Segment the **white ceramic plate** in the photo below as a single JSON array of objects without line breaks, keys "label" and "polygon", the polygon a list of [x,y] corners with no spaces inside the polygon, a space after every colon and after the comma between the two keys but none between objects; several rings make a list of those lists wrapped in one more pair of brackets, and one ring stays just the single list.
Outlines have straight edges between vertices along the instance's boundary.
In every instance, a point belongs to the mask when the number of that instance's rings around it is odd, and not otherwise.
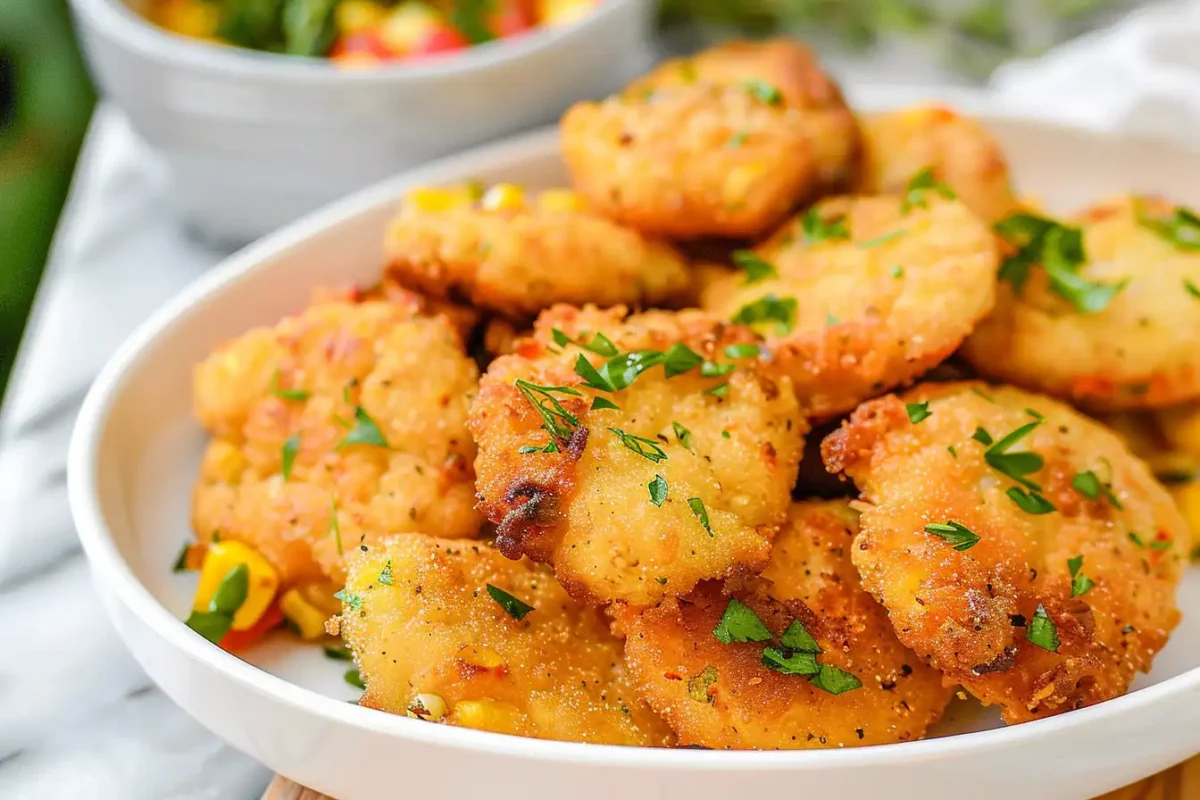
[{"label": "white ceramic plate", "polygon": [[[189,492],[206,437],[191,416],[191,368],[220,341],[301,308],[315,285],[374,281],[383,264],[382,231],[397,198],[407,185],[469,178],[513,181],[536,187],[562,184],[555,132],[547,130],[438,164],[356,195],[243,251],[192,286],[144,325],[106,367],[85,402],[69,455],[72,508],[100,595],[119,632],[145,669],[173,700],[230,743],[286,776],[344,800],[406,796],[536,800],[570,794],[574,800],[642,800],[659,797],[723,800],[734,797],[834,796],[845,799],[885,796],[890,800],[984,800],[1016,797],[1081,800],[1135,781],[1200,751],[1200,570],[1191,569],[1180,592],[1185,618],[1149,676],[1140,677],[1130,695],[1090,708],[1007,729],[972,703],[959,701],[928,741],[836,751],[740,753],[626,748],[537,741],[424,723],[356,707],[354,690],[341,680],[346,665],[280,636],[257,648],[245,662],[212,646],[183,625],[195,577],[171,574],[171,563],[189,532]],[[1020,189],[1061,210],[1122,190],[1155,191],[1200,207],[1200,155],[985,113],[984,119],[1006,148]],[[968,111],[983,111],[967,98]],[[892,103],[910,99],[889,93]]]}]

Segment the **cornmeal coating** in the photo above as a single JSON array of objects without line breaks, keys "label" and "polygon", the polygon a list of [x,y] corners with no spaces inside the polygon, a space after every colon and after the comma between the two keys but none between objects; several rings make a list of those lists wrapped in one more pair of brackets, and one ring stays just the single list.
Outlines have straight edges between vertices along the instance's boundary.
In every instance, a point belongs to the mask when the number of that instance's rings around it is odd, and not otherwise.
[{"label": "cornmeal coating", "polygon": [[823,72],[810,51],[791,40],[775,39],[759,43],[731,42],[691,57],[667,62],[620,93],[601,102],[582,102],[571,108],[561,120],[562,148],[574,187],[596,210],[642,231],[686,239],[705,236],[756,237],[766,233],[798,203],[847,184],[856,163],[859,146],[858,125],[835,83]]},{"label": "cornmeal coating", "polygon": [[611,633],[601,610],[572,601],[543,566],[507,559],[487,544],[408,535],[382,541],[351,556],[339,631],[356,656],[366,689],[360,702],[364,706],[461,726],[544,739],[661,747],[674,741],[670,731],[636,694],[623,662],[621,641]]},{"label": "cornmeal coating", "polygon": [[[685,600],[669,600],[625,619],[627,662],[646,699],[678,733],[680,743],[719,749],[799,749],[871,745],[919,739],[941,716],[952,694],[939,675],[898,642],[884,610],[861,586],[850,556],[851,543],[858,530],[857,515],[846,501],[804,501],[791,506],[788,522],[776,537],[770,562],[758,583],[731,594],[756,613],[773,636],[772,641],[722,643],[714,634],[731,598],[717,583],[706,584]],[[797,620],[823,650],[815,659],[856,676],[862,686],[835,695],[804,675],[783,673],[764,665],[764,647],[775,647],[793,622]]]},{"label": "cornmeal coating", "polygon": [[[687,593],[701,580],[760,570],[767,562],[774,533],[785,517],[807,428],[787,379],[775,380],[759,372],[755,337],[747,328],[725,324],[702,312],[651,312],[626,318],[624,309],[602,310],[557,306],[538,318],[533,337],[518,344],[515,354],[494,360],[485,376],[468,424],[480,447],[477,462],[479,509],[498,526],[496,543],[504,554],[552,564],[559,580],[576,599],[599,602],[618,600],[646,606],[666,596]],[[618,392],[589,389],[575,368],[602,368],[611,358],[581,347],[579,343],[620,356],[629,368],[640,358],[654,363]],[[686,359],[688,370],[668,378],[667,365],[681,366]],[[667,364],[655,360],[668,351],[675,355]]]},{"label": "cornmeal coating", "polygon": [[1136,672],[1147,671],[1179,619],[1174,595],[1190,547],[1187,527],[1166,491],[1112,431],[1057,401],[1013,388],[974,383],[923,385],[900,397],[889,396],[864,404],[822,445],[827,466],[852,478],[861,492],[861,530],[851,551],[865,588],[885,605],[900,641],[988,705],[999,705],[1007,723],[1022,722],[1097,703],[1124,694]]}]

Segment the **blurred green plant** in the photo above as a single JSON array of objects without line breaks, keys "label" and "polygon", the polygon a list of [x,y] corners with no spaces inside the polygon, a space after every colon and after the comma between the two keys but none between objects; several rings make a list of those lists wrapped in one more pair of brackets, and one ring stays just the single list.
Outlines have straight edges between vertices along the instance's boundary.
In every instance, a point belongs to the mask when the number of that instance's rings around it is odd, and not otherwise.
[{"label": "blurred green plant", "polygon": [[4,389],[68,186],[76,157],[94,100],[92,90],[78,53],[64,0],[0,0],[0,398]]}]

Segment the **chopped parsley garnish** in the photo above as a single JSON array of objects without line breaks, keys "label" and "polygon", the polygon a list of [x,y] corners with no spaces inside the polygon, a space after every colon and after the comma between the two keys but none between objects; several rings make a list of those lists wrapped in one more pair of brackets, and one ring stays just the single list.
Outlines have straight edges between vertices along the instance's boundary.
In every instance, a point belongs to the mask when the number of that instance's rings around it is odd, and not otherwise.
[{"label": "chopped parsley garnish", "polygon": [[761,348],[755,344],[733,344],[725,347],[723,351],[726,357],[734,359],[757,357],[761,355]]},{"label": "chopped parsley garnish", "polygon": [[1128,539],[1140,548],[1146,548],[1146,544],[1139,534],[1131,530],[1127,535]]},{"label": "chopped parsley garnish", "polygon": [[668,495],[668,484],[662,475],[656,474],[655,478],[648,484],[648,488],[652,504],[660,508],[666,500]]},{"label": "chopped parsley garnish", "polygon": [[774,329],[777,334],[784,335],[791,332],[794,328],[797,311],[797,301],[793,298],[788,297],[780,298],[773,294],[768,294],[761,298],[740,308],[732,318],[733,323],[752,325],[771,322],[775,322]]},{"label": "chopped parsley garnish", "polygon": [[1072,597],[1076,597],[1084,595],[1094,586],[1094,582],[1088,577],[1081,572],[1083,561],[1083,556],[1079,555],[1072,558],[1068,559],[1068,566],[1072,580]]},{"label": "chopped parsley garnish", "polygon": [[461,0],[453,4],[448,15],[450,24],[460,32],[473,45],[485,43],[495,38],[489,23],[489,17],[493,12],[493,0]]},{"label": "chopped parsley garnish", "polygon": [[753,610],[735,598],[730,598],[723,614],[717,625],[713,630],[713,635],[723,644],[729,644],[733,642],[766,642],[772,638],[771,632]]},{"label": "chopped parsley garnish", "polygon": [[561,348],[573,344],[594,353],[607,357],[612,357],[618,355],[619,351],[614,343],[602,333],[596,333],[591,342],[585,341],[586,334],[578,340],[573,340],[561,330],[554,328],[551,332],[552,338]]},{"label": "chopped parsley garnish", "polygon": [[957,453],[956,448],[952,445],[946,447],[948,452],[953,456],[951,457],[957,458]]},{"label": "chopped parsley garnish", "polygon": [[703,357],[687,346],[681,343],[676,343],[662,356],[666,378],[671,378],[685,373],[704,363]]},{"label": "chopped parsley garnish", "polygon": [[[567,441],[579,424],[578,418],[569,412],[554,395],[581,396],[580,392],[574,388],[563,386],[540,386],[518,378],[514,384],[523,397],[533,406],[543,420],[543,427],[555,440]],[[586,362],[581,355],[580,360]]]},{"label": "chopped parsley garnish", "polygon": [[804,653],[819,654],[824,651],[799,620],[793,620],[785,631],[781,638],[781,644],[785,649]]},{"label": "chopped parsley garnish", "polygon": [[932,415],[932,413],[929,409],[929,401],[921,403],[907,403],[905,407],[910,422],[914,424],[918,424]]},{"label": "chopped parsley garnish", "polygon": [[702,500],[697,497],[687,499],[687,504],[700,523],[708,534],[710,538],[715,536],[714,532],[711,526],[708,513]]},{"label": "chopped parsley garnish", "polygon": [[360,671],[356,668],[351,669],[346,671],[344,675],[345,682],[359,689],[365,690],[366,686],[361,677]]},{"label": "chopped parsley garnish", "polygon": [[231,629],[234,616],[245,602],[249,592],[249,567],[244,563],[240,563],[232,568],[221,580],[211,597],[207,611],[192,611],[186,621],[186,625],[214,644],[219,643]]},{"label": "chopped parsley garnish", "polygon": [[902,211],[907,214],[913,207],[925,208],[926,204],[926,192],[933,192],[947,199],[954,199],[958,196],[949,186],[936,180],[930,167],[926,167],[918,172],[912,177],[907,185],[902,206]]},{"label": "chopped parsley garnish", "polygon": [[329,528],[329,533],[326,535],[333,535],[335,538],[336,547],[339,555],[344,555],[336,498],[331,496],[331,506]]},{"label": "chopped parsley garnish", "polygon": [[893,278],[899,279],[903,277],[904,273],[904,269],[901,265],[893,266],[890,273]]},{"label": "chopped parsley garnish", "polygon": [[1072,481],[1073,488],[1082,495],[1090,499],[1095,500],[1102,496],[1106,498],[1116,509],[1123,510],[1123,506],[1107,484],[1101,481],[1094,471],[1088,470],[1076,474]]},{"label": "chopped parsley garnish", "polygon": [[721,434],[723,438],[727,439],[731,439],[731,435],[729,431],[727,430],[722,430]]},{"label": "chopped parsley garnish", "polygon": [[531,454],[533,453],[544,452],[542,448],[534,446],[526,445],[519,448],[518,451],[519,454]]},{"label": "chopped parsley garnish", "polygon": [[684,345],[678,344],[666,353],[654,350],[633,351],[613,357],[596,369],[581,355],[576,362],[574,371],[585,380],[584,387],[612,393],[625,389],[636,380],[639,375],[651,368],[669,361],[667,378],[688,370],[682,368],[685,363],[690,363],[692,368],[703,362],[703,358]]},{"label": "chopped parsley garnish", "polygon": [[619,406],[610,400],[596,395],[593,399],[590,410],[594,411],[601,410],[620,410]]},{"label": "chopped parsley garnish", "polygon": [[830,313],[827,313],[825,322],[827,327],[832,327],[840,324],[840,318]]},{"label": "chopped parsley garnish", "polygon": [[783,97],[779,89],[775,86],[762,80],[753,79],[742,82],[743,88],[754,97],[767,105],[776,106],[782,105]]},{"label": "chopped parsley garnish", "polygon": [[300,443],[300,436],[297,434],[288,438],[282,446],[281,453],[281,469],[283,478],[286,483],[289,480],[292,472],[296,456],[298,452]]},{"label": "chopped parsley garnish", "polygon": [[732,259],[735,265],[747,275],[743,284],[748,285],[764,280],[778,278],[777,269],[770,263],[751,250],[739,250],[732,253]]},{"label": "chopped parsley garnish", "polygon": [[337,446],[338,449],[351,445],[367,445],[388,448],[389,444],[377,425],[361,406],[355,409],[355,425]]},{"label": "chopped parsley garnish", "polygon": [[1033,490],[1028,492],[1021,487],[1013,486],[1006,491],[1006,495],[1016,503],[1021,510],[1033,515],[1041,515],[1051,513],[1057,510],[1054,505],[1037,491]]},{"label": "chopped parsley garnish", "polygon": [[689,698],[695,701],[713,704],[714,696],[708,692],[709,687],[718,680],[719,672],[715,667],[707,666],[702,671],[688,680],[687,691]]},{"label": "chopped parsley garnish", "polygon": [[182,547],[173,565],[172,571],[178,573],[188,571],[188,557],[191,547],[190,543],[185,542]]},{"label": "chopped parsley garnish", "polygon": [[360,595],[348,592],[344,588],[333,595],[334,598],[344,603],[352,611],[357,611],[361,609],[362,603],[362,599]]},{"label": "chopped parsley garnish", "polygon": [[675,435],[680,444],[690,451],[692,448],[692,435],[689,429],[686,428],[677,422],[672,422],[672,428]]},{"label": "chopped parsley garnish", "polygon": [[972,435],[972,439],[979,442],[985,446],[989,446],[993,444],[993,440],[989,433],[982,427],[977,427]]},{"label": "chopped parsley garnish", "polygon": [[861,681],[854,675],[835,666],[827,664],[821,664],[819,673],[810,680],[813,686],[835,696],[857,689],[862,686]]},{"label": "chopped parsley garnish", "polygon": [[1167,539],[1157,539],[1151,541],[1149,544],[1149,549],[1153,551],[1164,551],[1171,548],[1173,545],[1173,540]]},{"label": "chopped parsley garnish", "polygon": [[336,646],[326,646],[322,649],[327,659],[338,661],[353,661],[353,654],[348,648],[342,645]]},{"label": "chopped parsley garnish", "polygon": [[1051,652],[1057,652],[1060,644],[1055,625],[1053,621],[1046,612],[1043,605],[1039,604],[1026,632],[1026,639],[1036,646]]},{"label": "chopped parsley garnish", "polygon": [[1041,424],[1042,420],[1036,420],[1019,427],[988,447],[984,454],[985,462],[994,469],[1030,489],[1040,490],[1040,486],[1026,477],[1040,470],[1044,465],[1044,460],[1039,454],[1027,451],[1012,453],[1008,452],[1010,448],[1029,435]]},{"label": "chopped parsley garnish", "polygon": [[505,591],[491,584],[486,584],[486,590],[488,594],[501,608],[513,618],[520,621],[535,608]]},{"label": "chopped parsley garnish", "polygon": [[743,130],[732,135],[725,143],[725,147],[729,149],[736,149],[741,147],[745,142],[747,138],[747,132]]},{"label": "chopped parsley garnish", "polygon": [[706,391],[705,393],[720,398],[727,396],[729,387],[728,383],[723,383]]},{"label": "chopped parsley garnish", "polygon": [[799,652],[787,653],[768,646],[762,653],[762,663],[774,671],[789,675],[814,676],[820,672],[820,667],[814,654],[806,652]]},{"label": "chopped parsley garnish", "polygon": [[890,242],[899,238],[907,233],[907,229],[901,229],[859,243],[859,247],[863,249],[870,249]]},{"label": "chopped parsley garnish", "polygon": [[389,558],[386,562],[377,579],[378,584],[390,586],[394,584],[394,580],[392,570],[392,563]]},{"label": "chopped parsley garnish", "polygon": [[666,460],[668,456],[658,443],[654,440],[627,433],[620,429],[611,427],[607,429],[618,437],[625,447],[638,455],[656,463]]},{"label": "chopped parsley garnish", "polygon": [[828,240],[830,241],[847,240],[851,238],[845,216],[839,216],[827,221],[821,215],[816,207],[808,209],[802,221],[802,229],[806,244],[813,244]]},{"label": "chopped parsley garnish", "polygon": [[1183,285],[1188,294],[1194,298],[1200,299],[1200,286],[1191,280],[1185,278],[1183,281]]},{"label": "chopped parsley garnish", "polygon": [[1015,214],[997,223],[995,229],[998,234],[1017,248],[1017,252],[1004,260],[998,278],[1011,282],[1018,295],[1022,291],[1031,269],[1040,262],[1048,275],[1051,289],[1069,302],[1081,313],[1096,313],[1105,309],[1128,282],[1107,284],[1090,281],[1079,274],[1079,270],[1086,262],[1081,229],[1063,225],[1053,220],[1029,214]]},{"label": "chopped parsley garnish", "polygon": [[276,370],[272,378],[270,388],[271,393],[277,397],[287,400],[302,401],[309,399],[311,395],[309,392],[301,389],[283,389],[279,387],[280,372]]},{"label": "chopped parsley garnish", "polygon": [[1200,249],[1200,219],[1191,210],[1181,206],[1177,206],[1170,217],[1164,219],[1147,215],[1138,207],[1137,212],[1139,223],[1153,231],[1180,250],[1191,251]]},{"label": "chopped parsley garnish", "polygon": [[701,366],[700,373],[702,377],[722,377],[732,372],[735,368],[735,364],[721,364],[706,361]]},{"label": "chopped parsley garnish", "polygon": [[975,546],[980,540],[979,536],[958,522],[951,521],[947,523],[937,523],[925,525],[924,530],[941,538],[951,545],[958,551],[966,551]]}]

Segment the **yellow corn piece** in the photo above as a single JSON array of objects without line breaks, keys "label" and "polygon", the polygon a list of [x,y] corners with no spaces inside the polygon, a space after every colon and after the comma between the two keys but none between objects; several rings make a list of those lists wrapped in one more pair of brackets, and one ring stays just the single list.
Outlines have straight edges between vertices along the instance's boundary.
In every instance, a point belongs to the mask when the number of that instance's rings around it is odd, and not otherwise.
[{"label": "yellow corn piece", "polygon": [[1157,413],[1160,427],[1164,435],[1173,447],[1184,452],[1200,456],[1200,406],[1187,406],[1168,410]]},{"label": "yellow corn piece", "polygon": [[543,211],[552,212],[562,212],[583,211],[585,207],[581,197],[573,191],[565,189],[550,189],[542,192],[537,199],[538,208]]},{"label": "yellow corn piece", "polygon": [[214,594],[224,578],[240,564],[246,564],[249,573],[248,588],[246,599],[235,614],[232,626],[233,630],[245,630],[250,628],[260,619],[270,606],[278,587],[278,574],[266,559],[256,551],[244,544],[234,541],[222,541],[210,544],[201,570],[199,584],[194,598],[193,609],[199,612],[207,612]]},{"label": "yellow corn piece", "polygon": [[465,664],[480,670],[493,670],[500,669],[506,666],[502,657],[494,649],[485,646],[467,645],[456,654],[457,659]]},{"label": "yellow corn piece", "polygon": [[518,709],[507,703],[490,700],[459,701],[454,707],[450,722],[463,727],[502,733],[518,734],[522,716]]},{"label": "yellow corn piece", "polygon": [[388,16],[388,10],[379,4],[370,0],[341,0],[335,11],[335,25],[342,34],[351,34],[378,27]]},{"label": "yellow corn piece", "polygon": [[525,193],[521,187],[508,183],[500,183],[489,188],[484,194],[480,202],[483,209],[490,211],[517,211],[525,208]]},{"label": "yellow corn piece", "polygon": [[441,721],[447,714],[447,705],[445,701],[440,695],[429,693],[421,693],[416,695],[406,708],[406,716],[433,722]]},{"label": "yellow corn piece", "polygon": [[476,189],[470,183],[458,186],[444,187],[419,187],[409,191],[405,197],[405,203],[414,207],[420,211],[433,213],[472,207],[477,198]]},{"label": "yellow corn piece", "polygon": [[313,641],[325,638],[325,622],[331,615],[309,602],[298,588],[291,588],[284,592],[280,601],[280,607],[286,617],[299,629],[301,637],[306,640]]},{"label": "yellow corn piece", "polygon": [[1183,516],[1189,524],[1194,538],[1200,538],[1200,482],[1192,482],[1172,487],[1171,492]]},{"label": "yellow corn piece", "polygon": [[537,17],[541,24],[552,27],[569,25],[579,20],[593,10],[596,5],[596,0],[538,0],[537,7]]},{"label": "yellow corn piece", "polygon": [[193,38],[210,39],[215,37],[220,21],[220,10],[217,5],[201,0],[167,0],[158,5],[152,15],[153,21],[169,31]]},{"label": "yellow corn piece", "polygon": [[380,29],[380,37],[388,50],[397,55],[404,55],[415,49],[443,24],[439,15],[435,9],[423,2],[403,2],[387,15]]},{"label": "yellow corn piece", "polygon": [[342,602],[333,596],[342,588],[341,585],[330,581],[306,583],[296,587],[305,601],[310,605],[320,610],[327,618],[342,613]]}]

